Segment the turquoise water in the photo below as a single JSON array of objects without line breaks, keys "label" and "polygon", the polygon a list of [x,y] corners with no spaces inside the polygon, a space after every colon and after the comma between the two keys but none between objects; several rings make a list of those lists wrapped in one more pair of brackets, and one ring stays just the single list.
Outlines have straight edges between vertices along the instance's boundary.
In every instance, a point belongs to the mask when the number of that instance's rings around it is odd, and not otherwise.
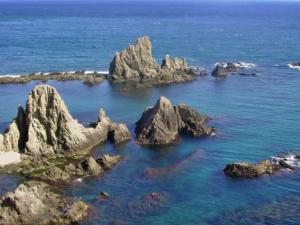
[{"label": "turquoise water", "polygon": [[[300,61],[300,23],[300,3],[248,3],[242,4],[184,3],[167,5],[162,3],[118,4],[24,4],[0,3],[0,74],[14,74],[44,71],[87,69],[96,70],[108,70],[108,66],[114,52],[122,49],[141,35],[149,35],[153,41],[153,52],[159,60],[166,53],[185,57],[193,66],[205,66],[210,70],[217,61],[244,61],[256,64],[257,77],[230,76],[225,80],[215,80],[210,76],[188,83],[137,91],[121,92],[107,82],[94,87],[87,87],[78,82],[48,82],[56,87],[73,115],[85,124],[96,119],[99,108],[103,107],[113,120],[125,122],[133,134],[134,124],[146,107],[154,104],[157,98],[162,95],[171,99],[174,105],[183,102],[212,117],[210,124],[216,127],[218,136],[209,138],[182,138],[179,144],[161,149],[144,148],[132,142],[121,146],[104,144],[95,149],[94,155],[108,152],[123,155],[125,160],[103,176],[96,179],[88,179],[62,190],[65,194],[84,199],[95,206],[90,219],[83,224],[140,224],[179,224],[219,225],[223,224],[256,225],[298,225],[300,221],[300,188],[299,171],[281,173],[277,175],[250,180],[226,178],[221,171],[227,163],[240,160],[256,162],[282,152],[299,150],[300,144],[299,134],[300,108],[299,102],[300,70],[287,68],[287,63]],[[16,113],[18,104],[25,104],[27,94],[37,83],[33,82],[25,85],[0,85],[0,125],[2,132]],[[131,206],[139,204],[137,199],[152,192],[164,192],[168,198],[167,204],[152,213],[140,213]],[[5,175],[0,175],[0,194],[13,189],[22,179]],[[155,179],[144,175],[148,168],[173,168]],[[110,193],[111,201],[103,202],[96,199],[101,191]],[[277,210],[273,218],[267,210],[258,210],[265,205],[270,211]],[[286,208],[287,199],[295,199]]]}]

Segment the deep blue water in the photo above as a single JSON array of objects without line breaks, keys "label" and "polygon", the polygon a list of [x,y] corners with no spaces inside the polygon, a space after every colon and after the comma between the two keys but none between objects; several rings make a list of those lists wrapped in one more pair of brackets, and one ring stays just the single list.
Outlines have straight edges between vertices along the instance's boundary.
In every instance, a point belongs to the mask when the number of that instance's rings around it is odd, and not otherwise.
[{"label": "deep blue water", "polygon": [[[287,63],[300,61],[300,3],[114,3],[74,4],[34,3],[0,3],[0,74],[20,74],[41,71],[58,71],[85,69],[106,70],[115,52],[124,48],[139,36],[148,35],[152,38],[154,55],[160,60],[165,53],[185,57],[192,66],[204,66],[210,69],[219,61],[243,61],[255,63],[258,77],[229,76],[226,80],[215,80],[210,76],[188,83],[129,92],[120,92],[106,82],[94,87],[87,87],[78,82],[49,82],[62,96],[74,117],[87,124],[96,118],[99,108],[103,107],[112,119],[125,122],[133,132],[135,123],[147,106],[154,104],[158,97],[162,95],[171,99],[174,104],[185,103],[212,117],[211,124],[217,128],[217,137],[200,139],[192,138],[183,138],[178,145],[162,149],[151,149],[138,146],[133,142],[117,147],[106,143],[95,150],[95,155],[106,152],[122,154],[125,159],[116,167],[103,176],[96,179],[89,179],[63,190],[67,194],[86,200],[95,207],[91,219],[82,224],[109,224],[113,221],[118,221],[122,224],[171,224],[177,225],[188,224],[211,225],[227,224],[252,225],[300,225],[300,172],[296,171],[251,180],[233,179],[224,176],[222,170],[227,163],[238,160],[256,162],[282,152],[300,150],[300,106],[299,102],[300,80],[300,70],[287,68]],[[0,85],[0,127],[2,132],[16,113],[18,104],[25,104],[28,92],[38,83],[33,82],[25,85]],[[138,198],[152,192],[165,192],[169,200],[164,208],[151,214],[137,214],[136,210],[131,210]],[[0,177],[0,194],[10,190],[22,179],[5,175]],[[175,169],[155,179],[146,177],[144,173],[147,168],[171,167]],[[112,202],[105,203],[94,200],[102,190],[110,194]],[[276,209],[275,218],[270,218],[269,212]],[[270,210],[259,210],[265,206]],[[281,205],[291,205],[282,209]],[[294,199],[291,204],[288,199]]]}]

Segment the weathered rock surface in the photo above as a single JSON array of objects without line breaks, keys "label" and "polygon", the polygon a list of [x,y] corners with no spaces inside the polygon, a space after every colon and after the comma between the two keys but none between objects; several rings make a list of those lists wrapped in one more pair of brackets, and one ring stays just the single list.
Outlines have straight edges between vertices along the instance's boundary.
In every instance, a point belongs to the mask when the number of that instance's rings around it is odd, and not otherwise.
[{"label": "weathered rock surface", "polygon": [[217,77],[226,77],[229,73],[233,73],[237,72],[238,68],[234,63],[218,63],[212,73],[212,76]]},{"label": "weathered rock surface", "polygon": [[110,126],[110,127],[108,135],[108,139],[113,143],[117,144],[129,141],[132,138],[130,132],[125,124],[117,124],[115,123]]},{"label": "weathered rock surface", "polygon": [[225,167],[224,172],[227,175],[233,177],[245,177],[249,178],[261,176],[266,175],[270,175],[275,173],[284,169],[293,170],[299,167],[300,156],[293,154],[284,154],[286,155],[276,156],[269,160],[265,160],[256,164],[243,162],[229,164]]},{"label": "weathered rock surface", "polygon": [[211,135],[214,131],[214,129],[210,127],[206,127],[204,124],[209,118],[209,117],[201,115],[189,106],[183,104],[175,106],[173,106],[169,99],[164,97],[160,97],[155,106],[151,108],[146,109],[139,121],[135,124],[137,125],[135,130],[137,142],[140,144],[167,144],[171,143],[175,141],[178,134],[185,134],[193,136],[207,136]]},{"label": "weathered rock surface", "polygon": [[13,120],[4,133],[5,134],[0,134],[0,151],[11,152],[9,151],[18,152],[22,147],[23,149],[25,144],[26,138],[25,115],[23,108],[20,106],[18,109],[17,117]]},{"label": "weathered rock surface", "polygon": [[100,74],[96,72],[88,73],[85,71],[77,71],[75,72],[63,72],[41,73],[36,73],[14,77],[0,77],[0,84],[24,84],[28,83],[32,81],[37,81],[46,82],[50,80],[63,81],[81,80],[83,83],[90,86],[98,84],[105,80],[104,74]]},{"label": "weathered rock surface", "polygon": [[99,163],[103,169],[110,169],[115,165],[121,160],[121,157],[118,155],[112,155],[104,154],[106,155],[102,155],[98,160],[97,158],[97,163]]},{"label": "weathered rock surface", "polygon": [[251,178],[252,177],[256,177],[268,174],[272,174],[273,172],[273,166],[270,160],[265,160],[267,161],[263,161],[257,164],[245,163],[235,163],[227,165],[224,171],[225,174],[234,177],[247,177]]},{"label": "weathered rock surface", "polygon": [[111,81],[118,82],[132,81],[141,83],[162,84],[174,83],[187,81],[194,80],[196,75],[195,71],[186,63],[184,59],[174,58],[170,58],[167,54],[165,57],[161,65],[158,65],[152,55],[152,46],[149,37],[142,37],[137,40],[136,45],[129,45],[129,47],[122,52],[116,54],[110,65],[109,73],[109,77]]},{"label": "weathered rock surface", "polygon": [[[244,70],[247,69],[255,67],[256,65],[251,63],[239,62],[235,63],[229,62],[227,63],[217,63],[214,69],[211,74],[213,76],[217,78],[223,78],[227,77],[228,74],[237,74],[237,72],[242,69]],[[238,73],[239,75],[248,76],[256,76],[257,74],[252,71],[248,72],[240,72]]]},{"label": "weathered rock surface", "polygon": [[130,138],[130,134],[125,124],[114,124],[106,115],[102,108],[99,113],[98,120],[92,127],[86,128],[71,116],[66,106],[56,90],[52,87],[45,85],[36,86],[36,87],[29,93],[25,111],[19,106],[18,116],[11,124],[6,132],[0,136],[0,151],[14,151],[23,152],[31,156],[40,155],[46,156],[58,154],[65,154],[79,151],[86,150],[108,139],[109,134],[113,129],[113,141],[122,141]]},{"label": "weathered rock surface", "polygon": [[69,224],[79,222],[84,219],[87,215],[90,207],[85,203],[81,201],[75,202],[73,200],[64,198],[56,193],[52,192],[50,186],[42,182],[36,182],[32,181],[20,185],[14,192],[9,192],[0,198],[0,224],[7,225],[21,225],[44,224]]},{"label": "weathered rock surface", "polygon": [[38,163],[32,163],[22,168],[22,173],[25,177],[42,181],[47,182],[61,184],[67,184],[73,181],[78,178],[81,178],[97,176],[101,174],[106,170],[110,169],[120,161],[121,157],[118,155],[103,155],[96,160],[92,157],[87,157],[83,159],[77,160],[70,158],[59,160],[58,159],[38,161]]}]

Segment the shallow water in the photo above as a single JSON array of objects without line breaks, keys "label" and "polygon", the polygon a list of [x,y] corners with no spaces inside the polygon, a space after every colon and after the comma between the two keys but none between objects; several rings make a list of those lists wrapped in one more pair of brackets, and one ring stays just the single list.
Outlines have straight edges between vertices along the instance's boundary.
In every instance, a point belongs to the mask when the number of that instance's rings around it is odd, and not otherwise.
[{"label": "shallow water", "polygon": [[[101,106],[113,120],[125,122],[133,133],[134,125],[146,107],[154,104],[158,97],[163,95],[171,99],[173,104],[186,103],[214,119],[209,123],[217,128],[217,136],[199,139],[183,137],[178,144],[161,149],[154,149],[138,146],[133,142],[120,146],[104,144],[95,149],[95,155],[107,152],[123,155],[125,159],[105,175],[96,179],[86,179],[74,186],[63,189],[62,193],[86,200],[95,207],[89,220],[82,224],[109,224],[114,221],[123,224],[199,224],[203,225],[234,224],[239,220],[243,224],[299,225],[299,219],[295,214],[300,211],[300,190],[299,171],[285,171],[277,175],[250,180],[228,178],[223,175],[222,170],[227,163],[240,160],[255,162],[288,151],[300,150],[299,128],[300,114],[299,96],[300,84],[300,70],[288,68],[287,63],[300,60],[300,47],[298,43],[300,37],[299,16],[300,4],[290,3],[237,5],[195,4],[174,4],[167,13],[164,4],[112,5],[63,5],[44,4],[36,5],[18,5],[0,3],[0,74],[30,73],[40,71],[89,69],[94,70],[107,70],[114,51],[122,49],[139,35],[146,34],[152,38],[154,54],[160,59],[165,52],[185,57],[193,66],[207,66],[210,70],[217,61],[243,61],[255,63],[258,76],[230,76],[225,80],[215,80],[209,76],[187,83],[127,92],[121,92],[107,82],[94,87],[87,87],[78,82],[50,82],[60,93],[73,116],[85,124],[96,119],[98,110]],[[27,94],[37,83],[33,82],[25,85],[0,85],[0,126],[2,131],[16,114],[18,104],[25,104]],[[154,212],[147,214],[132,209],[141,197],[153,192],[165,192],[169,202]],[[3,174],[0,178],[0,190],[1,194],[13,188],[23,180]],[[168,168],[161,176],[147,177],[144,173],[150,168]],[[102,202],[96,199],[101,191],[109,192],[112,201]],[[280,216],[271,219],[268,213],[273,210]],[[281,202],[292,207],[278,210]],[[256,210],[264,206],[270,210]],[[288,219],[284,219],[283,215],[293,215]]]}]

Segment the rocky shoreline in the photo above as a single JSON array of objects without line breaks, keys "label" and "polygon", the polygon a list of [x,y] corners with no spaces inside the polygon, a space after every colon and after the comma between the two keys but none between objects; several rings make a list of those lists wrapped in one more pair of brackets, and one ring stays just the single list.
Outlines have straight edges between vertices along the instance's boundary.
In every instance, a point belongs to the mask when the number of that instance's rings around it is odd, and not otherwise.
[{"label": "rocky shoreline", "polygon": [[81,81],[86,85],[91,86],[102,83],[105,79],[105,74],[96,72],[80,71],[77,71],[73,72],[62,72],[40,73],[35,73],[27,75],[15,76],[6,76],[0,77],[0,84],[24,84],[28,83],[32,81],[37,81],[46,82],[50,80],[61,81],[72,81],[77,80]]}]

